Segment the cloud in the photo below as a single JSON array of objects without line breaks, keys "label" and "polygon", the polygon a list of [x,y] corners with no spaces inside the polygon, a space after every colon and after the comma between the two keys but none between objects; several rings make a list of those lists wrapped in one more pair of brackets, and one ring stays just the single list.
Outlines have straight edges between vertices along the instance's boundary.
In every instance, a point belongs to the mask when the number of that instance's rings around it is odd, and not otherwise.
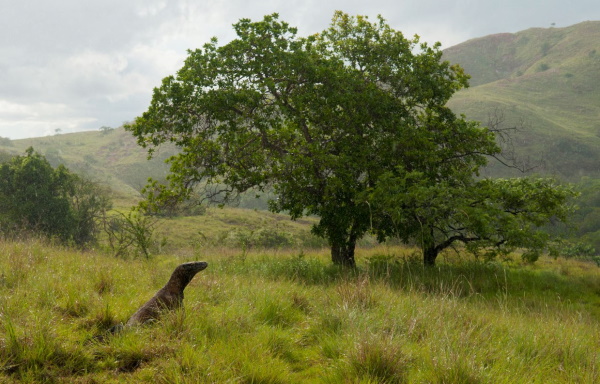
[{"label": "cloud", "polygon": [[39,136],[43,136],[55,133],[58,128],[63,132],[76,132],[80,126],[94,121],[94,118],[86,117],[78,117],[76,110],[64,104],[43,103],[23,104],[13,103],[0,100],[0,127],[9,126],[19,131],[22,137],[29,137],[29,135]]},{"label": "cloud", "polygon": [[260,19],[266,14],[277,12],[282,19],[299,28],[300,36],[315,33],[327,27],[335,10],[342,10],[348,13],[367,15],[373,19],[379,14],[383,15],[392,27],[402,31],[408,36],[419,34],[424,42],[441,41],[445,48],[471,38],[499,32],[514,32],[531,27],[565,26],[589,19],[600,19],[600,7],[595,0],[573,0],[567,4],[560,0],[508,0],[501,2],[490,0],[409,0],[398,2],[386,0],[308,0],[301,2],[270,0],[249,2],[245,0],[217,0],[206,2],[191,0],[53,0],[0,0],[0,126],[0,135],[13,138],[50,134],[59,128],[64,132],[94,129],[104,126],[117,126],[142,113],[149,104],[153,87],[158,86],[165,76],[175,73],[182,65],[187,49],[199,48],[215,35],[223,44],[235,37],[231,26],[241,18]]}]

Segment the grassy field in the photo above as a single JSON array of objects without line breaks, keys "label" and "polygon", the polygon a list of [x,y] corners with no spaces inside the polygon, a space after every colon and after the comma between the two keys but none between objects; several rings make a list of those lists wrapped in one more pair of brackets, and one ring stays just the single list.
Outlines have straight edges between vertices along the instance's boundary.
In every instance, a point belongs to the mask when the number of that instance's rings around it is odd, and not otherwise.
[{"label": "grassy field", "polygon": [[[480,263],[445,254],[436,269],[424,270],[410,248],[382,247],[358,250],[359,268],[355,271],[340,270],[331,265],[326,251],[279,250],[248,252],[233,248],[198,247],[176,254],[160,255],[148,260],[120,260],[97,252],[79,252],[34,241],[20,242],[0,241],[0,381],[101,383],[120,382],[196,383],[200,382],[269,383],[600,383],[600,268],[571,260],[543,259],[532,267],[517,263]],[[208,260],[209,268],[196,276],[186,290],[185,309],[164,315],[159,322],[106,337],[106,329],[125,320],[166,282],[175,265],[190,260]]]}]

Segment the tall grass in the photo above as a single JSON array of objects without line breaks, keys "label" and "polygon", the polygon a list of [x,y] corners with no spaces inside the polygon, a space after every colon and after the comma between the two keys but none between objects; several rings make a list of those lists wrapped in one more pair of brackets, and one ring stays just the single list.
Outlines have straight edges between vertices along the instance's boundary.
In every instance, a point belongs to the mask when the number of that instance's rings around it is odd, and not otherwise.
[{"label": "tall grass", "polygon": [[110,335],[106,329],[125,320],[163,285],[176,265],[197,257],[192,254],[158,256],[150,260],[123,261],[93,252],[81,253],[34,242],[0,242],[0,382],[147,382],[170,383],[224,382],[239,383],[493,383],[591,383],[600,381],[599,273],[597,268],[572,261],[543,260],[536,266],[489,264],[449,259],[434,269],[425,269],[411,257],[411,251],[398,248],[359,250],[359,266],[354,272],[331,266],[326,253],[246,252],[239,250],[202,250],[210,268],[197,275],[186,290],[184,309],[165,314],[158,322]]}]

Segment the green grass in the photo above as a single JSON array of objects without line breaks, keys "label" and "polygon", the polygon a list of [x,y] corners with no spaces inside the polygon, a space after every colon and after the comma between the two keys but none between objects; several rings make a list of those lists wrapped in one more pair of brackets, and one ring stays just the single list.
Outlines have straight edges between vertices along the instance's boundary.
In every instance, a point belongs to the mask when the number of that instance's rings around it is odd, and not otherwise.
[{"label": "green grass", "polygon": [[310,217],[292,221],[288,215],[271,213],[266,211],[252,210],[233,207],[209,207],[203,215],[197,216],[178,217],[161,219],[156,226],[156,236],[160,238],[168,238],[167,249],[175,249],[188,248],[201,250],[203,247],[216,245],[242,248],[281,247],[286,248],[300,246],[308,247],[323,246],[325,242],[310,233],[312,225],[318,222],[318,218]]},{"label": "green grass", "polygon": [[198,275],[186,290],[185,309],[167,314],[158,322],[107,337],[106,329],[127,318],[162,286],[176,264],[200,257],[189,251],[142,260],[123,261],[95,252],[81,253],[36,242],[4,242],[0,243],[0,382],[139,382],[178,383],[214,382],[249,383],[549,383],[588,383],[600,381],[599,322],[600,269],[570,260],[543,259],[536,265],[480,263],[446,255],[436,269],[424,269],[408,249],[389,247],[358,250],[359,268],[353,272],[331,266],[326,250],[302,253],[278,251],[243,252],[238,249],[204,248],[200,258],[209,262],[209,268]]}]

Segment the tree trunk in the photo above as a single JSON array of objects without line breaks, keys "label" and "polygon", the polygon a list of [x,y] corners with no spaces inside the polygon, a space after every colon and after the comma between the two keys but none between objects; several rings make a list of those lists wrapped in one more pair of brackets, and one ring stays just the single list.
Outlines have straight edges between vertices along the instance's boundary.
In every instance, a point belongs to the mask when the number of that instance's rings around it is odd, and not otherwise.
[{"label": "tree trunk", "polygon": [[356,266],[355,261],[355,249],[356,241],[353,239],[348,240],[350,241],[341,244],[337,243],[332,243],[331,248],[332,262],[336,265],[341,265],[341,266],[354,268]]},{"label": "tree trunk", "polygon": [[427,267],[431,267],[435,266],[435,261],[438,255],[439,251],[433,246],[429,247],[423,248],[424,264]]}]

